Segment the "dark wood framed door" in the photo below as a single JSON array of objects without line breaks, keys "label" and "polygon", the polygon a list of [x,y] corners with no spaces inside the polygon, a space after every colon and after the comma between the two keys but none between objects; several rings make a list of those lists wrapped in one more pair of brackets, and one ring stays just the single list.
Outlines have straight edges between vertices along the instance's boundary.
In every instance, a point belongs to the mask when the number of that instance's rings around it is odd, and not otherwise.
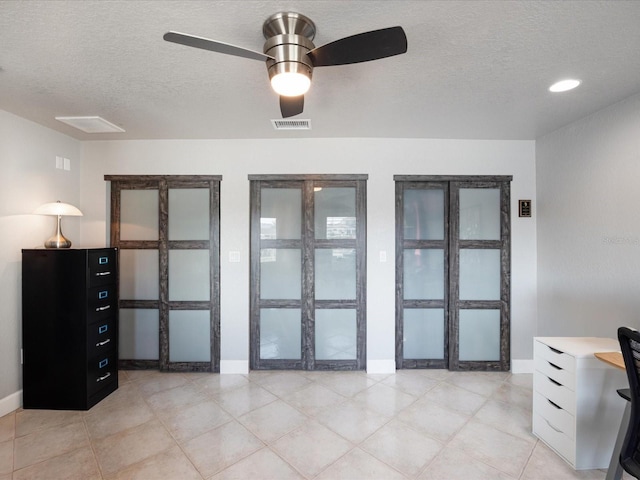
[{"label": "dark wood framed door", "polygon": [[168,176],[106,175],[105,180],[111,182],[111,222],[110,245],[119,248],[120,266],[120,367],[125,368],[157,368],[163,371],[219,371],[220,358],[219,245],[219,232],[220,176]]},{"label": "dark wood framed door", "polygon": [[510,176],[473,177],[413,176],[396,176],[396,362],[397,368],[448,368],[454,370],[510,370]]},{"label": "dark wood framed door", "polygon": [[257,175],[249,177],[251,184],[251,369],[294,369],[315,370],[364,369],[366,365],[366,175],[286,175],[280,176]]}]

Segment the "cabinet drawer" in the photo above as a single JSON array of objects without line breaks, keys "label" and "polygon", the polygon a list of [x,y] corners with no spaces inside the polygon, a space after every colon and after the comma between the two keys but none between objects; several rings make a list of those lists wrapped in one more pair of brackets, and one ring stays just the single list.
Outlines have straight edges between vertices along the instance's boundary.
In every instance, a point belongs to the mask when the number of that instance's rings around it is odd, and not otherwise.
[{"label": "cabinet drawer", "polygon": [[88,358],[93,358],[104,354],[115,348],[116,344],[116,338],[115,321],[114,317],[112,317],[89,325],[87,337],[87,352]]},{"label": "cabinet drawer", "polygon": [[533,406],[534,412],[542,417],[552,425],[572,439],[575,439],[576,425],[575,420],[575,416],[566,411],[561,407],[539,393],[534,391],[533,398]]},{"label": "cabinet drawer", "polygon": [[566,460],[573,466],[575,466],[576,456],[576,446],[575,441],[550,422],[537,414],[533,414],[533,433],[541,439],[550,447]]},{"label": "cabinet drawer", "polygon": [[540,357],[536,357],[534,363],[534,368],[545,375],[549,378],[557,382],[574,391],[575,391],[575,379],[576,375],[574,371],[567,370],[557,365],[546,359]]},{"label": "cabinet drawer", "polygon": [[569,355],[551,347],[539,341],[534,341],[534,358],[541,358],[566,371],[575,372],[575,358],[571,355]]},{"label": "cabinet drawer", "polygon": [[112,352],[111,354],[103,356],[99,356],[89,361],[88,368],[88,380],[87,378],[88,388],[87,386],[89,396],[110,383],[117,380],[117,359],[115,353]]},{"label": "cabinet drawer", "polygon": [[89,273],[90,280],[89,281],[90,287],[115,283],[117,276],[117,267],[116,250],[111,249],[107,250],[102,250],[90,251],[88,255]]},{"label": "cabinet drawer", "polygon": [[91,322],[96,320],[114,315],[114,311],[118,308],[116,284],[113,285],[105,285],[100,287],[89,289],[88,294],[88,321]]},{"label": "cabinet drawer", "polygon": [[544,397],[550,400],[572,415],[576,415],[575,408],[575,392],[553,380],[538,371],[534,372],[534,391],[539,393]]}]

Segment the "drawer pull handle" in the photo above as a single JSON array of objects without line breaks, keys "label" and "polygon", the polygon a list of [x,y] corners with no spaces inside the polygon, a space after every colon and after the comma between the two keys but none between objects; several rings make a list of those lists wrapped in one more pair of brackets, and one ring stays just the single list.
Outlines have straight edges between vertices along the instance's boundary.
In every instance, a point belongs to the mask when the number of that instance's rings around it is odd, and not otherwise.
[{"label": "drawer pull handle", "polygon": [[111,372],[107,372],[104,376],[100,377],[97,378],[96,382],[99,382],[104,380],[110,377],[111,376]]},{"label": "drawer pull handle", "polygon": [[99,362],[99,368],[103,368],[109,364],[108,359],[104,359]]},{"label": "drawer pull handle", "polygon": [[563,354],[563,352],[552,347],[548,346],[549,349],[555,353],[559,354]]},{"label": "drawer pull handle", "polygon": [[108,331],[108,325],[106,324],[101,326],[98,329],[98,333],[101,334],[102,334]]},{"label": "drawer pull handle", "polygon": [[562,368],[550,362],[548,362],[550,366],[556,369],[557,370],[562,370]]},{"label": "drawer pull handle", "polygon": [[104,311],[111,308],[111,305],[105,305],[107,306],[97,307],[96,310],[98,312]]},{"label": "drawer pull handle", "polygon": [[111,274],[111,272],[110,271],[107,271],[103,272],[98,272],[94,275],[99,277],[102,276],[107,276]]},{"label": "drawer pull handle", "polygon": [[562,386],[562,384],[553,379],[547,377],[549,381],[558,386]]},{"label": "drawer pull handle", "polygon": [[107,264],[108,264],[108,257],[100,257],[99,256],[98,263],[102,265]]},{"label": "drawer pull handle", "polygon": [[559,433],[564,433],[563,431],[553,426],[549,421],[545,419],[545,421],[549,426],[550,428]]},{"label": "drawer pull handle", "polygon": [[110,338],[107,339],[101,342],[96,343],[96,347],[98,347],[103,346],[111,342]]},{"label": "drawer pull handle", "polygon": [[547,400],[551,405],[557,409],[562,410],[562,406],[561,408],[559,405],[552,401],[548,399]]}]

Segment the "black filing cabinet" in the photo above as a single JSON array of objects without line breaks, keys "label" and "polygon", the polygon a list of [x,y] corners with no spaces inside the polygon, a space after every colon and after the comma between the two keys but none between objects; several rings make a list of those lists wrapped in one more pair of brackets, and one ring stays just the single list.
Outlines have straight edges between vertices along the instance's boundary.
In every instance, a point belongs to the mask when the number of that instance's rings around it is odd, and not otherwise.
[{"label": "black filing cabinet", "polygon": [[116,248],[95,249],[26,249],[22,251],[22,292],[23,318],[22,327],[23,349],[23,405],[25,409],[46,409],[87,410],[118,388],[118,257]]}]

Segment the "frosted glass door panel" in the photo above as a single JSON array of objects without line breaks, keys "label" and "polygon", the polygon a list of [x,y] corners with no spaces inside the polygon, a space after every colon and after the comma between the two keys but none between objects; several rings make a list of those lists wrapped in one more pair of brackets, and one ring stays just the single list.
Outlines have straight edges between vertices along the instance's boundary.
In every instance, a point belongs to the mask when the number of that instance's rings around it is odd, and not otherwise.
[{"label": "frosted glass door panel", "polygon": [[211,361],[210,335],[210,312],[206,310],[188,311],[190,310],[172,310],[169,314],[169,362],[207,362]]},{"label": "frosted glass door panel", "polygon": [[120,252],[120,299],[149,300],[159,300],[159,255],[157,250],[134,250],[122,249]]},{"label": "frosted glass door panel", "polygon": [[317,300],[356,299],[356,254],[355,249],[316,249],[315,256],[315,294]]},{"label": "frosted glass door panel", "polygon": [[261,239],[301,239],[301,189],[292,189],[266,188],[261,190],[261,198],[260,217],[261,215],[260,236]]},{"label": "frosted glass door panel", "polygon": [[159,315],[158,310],[152,309],[119,309],[119,357],[124,359],[147,360],[159,360]]},{"label": "frosted glass door panel", "polygon": [[444,191],[440,189],[408,189],[404,191],[404,208],[403,212],[404,222],[404,236],[405,240],[444,240]]},{"label": "frosted glass door panel", "polygon": [[121,190],[120,233],[120,240],[158,240],[159,224],[159,195],[158,190],[126,190]]},{"label": "frosted glass door panel", "polygon": [[403,337],[403,355],[405,359],[444,359],[444,336],[445,330],[444,313],[444,309],[404,309],[403,316],[404,320]]},{"label": "frosted glass door panel", "polygon": [[501,261],[499,249],[461,249],[459,257],[460,262],[459,297],[462,300],[500,300]]},{"label": "frosted glass door panel", "polygon": [[355,194],[355,188],[323,188],[314,192],[315,210],[315,239],[356,239],[356,231]]},{"label": "frosted glass door panel", "polygon": [[301,299],[301,251],[298,249],[267,249],[267,251],[264,248],[261,252],[260,277],[260,293],[262,299]]},{"label": "frosted glass door panel", "polygon": [[210,195],[209,190],[204,188],[198,189],[169,189],[169,207],[168,240],[208,240],[210,235],[209,211]]},{"label": "frosted glass door panel", "polygon": [[300,309],[260,309],[260,358],[265,359],[301,359],[301,313]]},{"label": "frosted glass door panel", "polygon": [[460,234],[460,239],[493,240],[499,240],[501,237],[500,224],[500,189],[461,188],[459,192],[460,212],[460,222],[459,226]]},{"label": "frosted glass door panel", "polygon": [[169,250],[169,301],[208,301],[210,298],[210,258],[208,250]]},{"label": "frosted glass door panel", "polygon": [[441,249],[404,249],[404,267],[403,271],[404,279],[404,299],[419,299],[440,300],[444,299],[444,251]]},{"label": "frosted glass door panel", "polygon": [[356,310],[346,309],[315,309],[315,358],[318,360],[347,360],[356,359],[357,333]]},{"label": "frosted glass door panel", "polygon": [[496,361],[500,360],[500,310],[461,309],[459,313],[459,359],[462,361]]}]

